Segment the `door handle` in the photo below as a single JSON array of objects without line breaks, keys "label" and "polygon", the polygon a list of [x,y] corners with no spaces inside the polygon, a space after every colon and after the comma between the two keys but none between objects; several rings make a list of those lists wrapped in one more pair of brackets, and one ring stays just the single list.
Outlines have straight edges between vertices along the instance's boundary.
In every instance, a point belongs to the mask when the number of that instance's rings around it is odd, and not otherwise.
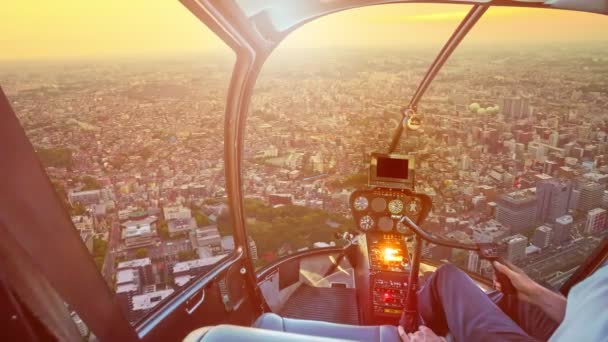
[{"label": "door handle", "polygon": [[201,298],[191,307],[186,307],[186,312],[190,315],[204,302],[205,296],[205,289],[203,288],[200,293],[201,293]]}]

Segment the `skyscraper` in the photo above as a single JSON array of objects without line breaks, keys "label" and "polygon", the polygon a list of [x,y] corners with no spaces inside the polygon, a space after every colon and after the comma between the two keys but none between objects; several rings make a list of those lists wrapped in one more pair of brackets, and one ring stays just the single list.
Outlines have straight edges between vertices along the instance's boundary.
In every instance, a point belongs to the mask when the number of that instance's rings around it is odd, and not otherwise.
[{"label": "skyscraper", "polygon": [[544,225],[540,226],[536,229],[532,239],[532,244],[540,248],[544,248],[548,247],[551,241],[552,230],[553,229],[549,227]]},{"label": "skyscraper", "polygon": [[568,240],[570,236],[570,231],[572,227],[573,221],[573,217],[569,215],[565,215],[560,217],[555,220],[555,224],[553,226],[552,239],[553,243],[558,245]]},{"label": "skyscraper", "polygon": [[468,251],[467,267],[467,271],[477,273],[479,272],[479,256],[477,252],[473,251]]},{"label": "skyscraper", "polygon": [[505,118],[517,119],[529,117],[530,113],[529,99],[524,97],[511,97],[509,98],[504,98],[502,101],[502,112]]},{"label": "skyscraper", "polygon": [[528,190],[522,190],[500,196],[497,201],[497,207],[496,220],[505,226],[511,228],[513,232],[518,233],[527,228],[533,225],[536,219],[536,197],[532,191]]},{"label": "skyscraper", "polygon": [[539,223],[553,222],[558,218],[568,213],[568,205],[572,188],[571,182],[567,180],[560,180],[543,174],[538,176],[537,177],[536,189],[537,209],[537,214],[536,218]]},{"label": "skyscraper", "polygon": [[601,208],[596,208],[589,211],[587,215],[587,219],[585,229],[585,234],[593,234],[605,229],[606,225],[607,211]]},{"label": "skyscraper", "polygon": [[520,234],[518,234],[507,238],[507,256],[506,256],[509,261],[514,262],[524,259],[526,255],[527,238]]},{"label": "skyscraper", "polygon": [[605,186],[598,183],[593,182],[589,182],[581,187],[577,205],[577,209],[584,212],[591,210],[591,209],[600,207],[602,203],[604,188],[605,190]]}]

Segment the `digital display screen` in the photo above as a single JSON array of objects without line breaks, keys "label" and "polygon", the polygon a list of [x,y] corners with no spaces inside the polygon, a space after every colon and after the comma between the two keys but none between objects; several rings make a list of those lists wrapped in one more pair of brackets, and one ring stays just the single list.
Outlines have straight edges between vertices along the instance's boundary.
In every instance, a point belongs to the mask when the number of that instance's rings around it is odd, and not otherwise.
[{"label": "digital display screen", "polygon": [[398,159],[382,157],[377,157],[377,177],[393,178],[400,179],[408,179],[408,159]]}]

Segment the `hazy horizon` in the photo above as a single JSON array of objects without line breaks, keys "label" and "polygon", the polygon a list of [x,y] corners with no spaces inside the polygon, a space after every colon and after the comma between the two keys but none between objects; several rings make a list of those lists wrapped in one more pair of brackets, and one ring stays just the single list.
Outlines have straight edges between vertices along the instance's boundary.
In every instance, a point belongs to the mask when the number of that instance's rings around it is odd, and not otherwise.
[{"label": "hazy horizon", "polygon": [[[224,55],[230,51],[227,46],[177,1],[155,2],[109,0],[103,3],[73,3],[68,0],[58,0],[46,9],[31,0],[25,0],[5,6],[0,17],[0,29],[3,33],[0,43],[3,47],[0,61],[102,60],[106,59],[175,56],[205,53]],[[374,49],[414,49],[427,48],[439,50],[469,9],[470,5],[434,4],[393,4],[354,9],[330,15],[316,20],[296,30],[279,46],[280,50],[369,48]],[[464,41],[461,48],[477,46],[508,45],[528,46],[538,44],[571,44],[575,42],[608,42],[608,19],[601,15],[568,11],[497,7],[489,10]]]}]

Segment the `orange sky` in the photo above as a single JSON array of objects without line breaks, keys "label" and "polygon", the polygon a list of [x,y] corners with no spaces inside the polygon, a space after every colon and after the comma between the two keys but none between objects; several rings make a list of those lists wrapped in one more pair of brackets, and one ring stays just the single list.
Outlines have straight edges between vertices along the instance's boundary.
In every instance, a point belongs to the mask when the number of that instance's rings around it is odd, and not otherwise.
[{"label": "orange sky", "polygon": [[[176,0],[106,0],[102,1],[58,0],[49,1],[17,0],[4,4],[0,15],[0,59],[71,58],[129,55],[172,54],[193,51],[203,51],[228,50],[223,44]],[[436,45],[446,40],[448,36],[468,10],[468,6],[456,5],[399,4],[369,7],[347,11],[329,16],[309,24],[298,30],[284,42],[285,48],[298,47],[367,46],[371,47],[412,45],[417,46]],[[507,8],[496,8],[490,10],[467,39],[468,44],[504,41],[506,45],[514,42],[529,43],[542,43],[548,40],[562,41],[607,39],[608,35],[608,17],[592,14],[550,10],[531,10]]]}]

